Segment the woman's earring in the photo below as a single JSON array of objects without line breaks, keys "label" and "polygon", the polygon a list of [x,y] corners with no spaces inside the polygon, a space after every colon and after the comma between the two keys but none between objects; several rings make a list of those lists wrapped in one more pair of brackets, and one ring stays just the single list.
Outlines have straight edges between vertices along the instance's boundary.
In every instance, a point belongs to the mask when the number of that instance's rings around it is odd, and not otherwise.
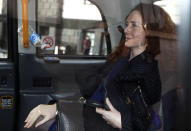
[{"label": "woman's earring", "polygon": [[144,24],[143,26],[146,31],[147,28],[147,24]]}]

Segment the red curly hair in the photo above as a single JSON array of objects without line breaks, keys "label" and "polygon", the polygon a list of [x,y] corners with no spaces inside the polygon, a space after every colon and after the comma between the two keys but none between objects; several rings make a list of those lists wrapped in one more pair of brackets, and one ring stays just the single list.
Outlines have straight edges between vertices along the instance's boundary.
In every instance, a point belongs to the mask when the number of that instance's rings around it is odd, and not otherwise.
[{"label": "red curly hair", "polygon": [[[142,17],[143,23],[143,24],[147,26],[143,29],[145,30],[147,35],[146,36],[147,46],[146,50],[150,55],[153,58],[158,54],[160,53],[160,36],[156,34],[166,33],[164,34],[175,34],[175,25],[167,12],[165,11],[160,7],[156,5],[151,4],[139,3],[135,8],[131,10],[129,14],[134,11],[139,11]],[[120,42],[118,46],[115,48],[114,52],[110,54],[107,60],[110,62],[114,62],[118,60],[121,56],[125,56],[131,50],[126,47],[125,46],[125,38],[123,38]],[[129,15],[127,15],[126,19],[127,19]],[[149,35],[149,32],[153,32],[151,33]],[[154,34],[156,35],[153,35]]]}]

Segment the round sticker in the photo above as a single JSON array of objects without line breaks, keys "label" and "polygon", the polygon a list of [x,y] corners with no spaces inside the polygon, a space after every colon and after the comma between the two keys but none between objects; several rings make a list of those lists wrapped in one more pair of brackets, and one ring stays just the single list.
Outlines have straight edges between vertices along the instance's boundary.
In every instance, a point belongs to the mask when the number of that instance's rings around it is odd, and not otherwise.
[{"label": "round sticker", "polygon": [[46,44],[45,48],[51,48],[53,46],[54,42],[53,38],[50,37],[48,36],[43,39],[43,43]]}]

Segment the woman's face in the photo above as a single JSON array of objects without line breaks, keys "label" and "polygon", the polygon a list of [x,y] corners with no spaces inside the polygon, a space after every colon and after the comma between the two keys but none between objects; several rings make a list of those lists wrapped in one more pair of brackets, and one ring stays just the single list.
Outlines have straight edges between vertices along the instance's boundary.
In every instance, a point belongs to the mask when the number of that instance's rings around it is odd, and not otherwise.
[{"label": "woman's face", "polygon": [[126,37],[125,46],[131,48],[139,48],[141,46],[145,45],[145,32],[143,28],[143,21],[141,15],[138,11],[134,11],[132,12],[131,12],[126,20],[126,27],[124,32],[125,32]]}]

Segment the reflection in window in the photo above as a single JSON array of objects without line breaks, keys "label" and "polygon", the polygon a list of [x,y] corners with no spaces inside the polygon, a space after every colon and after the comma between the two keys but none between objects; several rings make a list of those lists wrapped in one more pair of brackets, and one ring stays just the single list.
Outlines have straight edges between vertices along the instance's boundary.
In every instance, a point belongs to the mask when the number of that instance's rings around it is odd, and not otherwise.
[{"label": "reflection in window", "polygon": [[93,4],[89,1],[87,0],[86,0],[84,0],[84,4],[87,5]]},{"label": "reflection in window", "polygon": [[0,22],[0,59],[3,58],[8,58],[8,46],[7,42],[8,44],[7,39],[7,0],[0,0],[0,19],[1,17]]},{"label": "reflection in window", "polygon": [[0,14],[2,14],[3,2],[3,0],[0,0]]},{"label": "reflection in window", "polygon": [[[53,2],[52,1],[45,2],[42,0],[38,0],[38,32],[41,38],[48,35],[54,38],[56,43],[55,48],[53,51],[48,50],[44,50],[38,49],[39,54],[72,55],[107,55],[107,50],[105,37],[104,33],[104,29],[107,24],[103,24],[100,12],[96,6],[92,4],[84,4],[85,0],[62,0],[64,1],[59,0]],[[90,39],[85,42],[87,37]]]},{"label": "reflection in window", "polygon": [[178,2],[178,0],[165,0],[161,1],[156,1],[154,4],[159,6],[163,8],[167,13],[168,11],[168,13],[171,17],[173,21],[175,24],[179,24],[180,22],[180,6]]}]

